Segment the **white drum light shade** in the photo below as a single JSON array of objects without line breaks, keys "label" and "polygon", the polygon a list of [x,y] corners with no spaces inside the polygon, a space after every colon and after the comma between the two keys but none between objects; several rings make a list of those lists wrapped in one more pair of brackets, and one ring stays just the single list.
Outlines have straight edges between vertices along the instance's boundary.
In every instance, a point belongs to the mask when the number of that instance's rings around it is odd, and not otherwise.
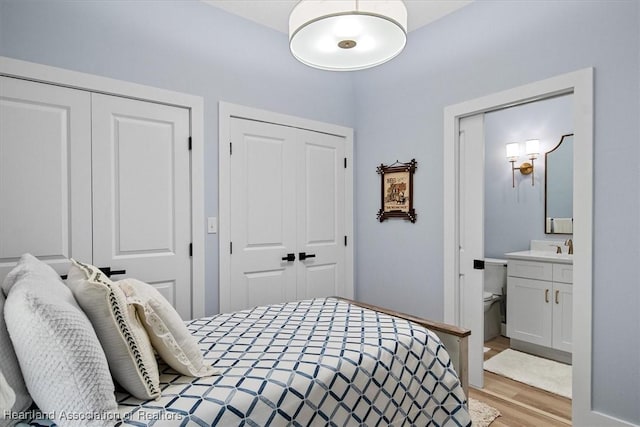
[{"label": "white drum light shade", "polygon": [[373,67],[388,61],[398,55],[403,49],[406,43],[407,21],[407,10],[402,0],[301,0],[291,12],[289,23],[290,48],[293,55],[300,61],[309,66],[321,69],[339,71],[353,71]]}]

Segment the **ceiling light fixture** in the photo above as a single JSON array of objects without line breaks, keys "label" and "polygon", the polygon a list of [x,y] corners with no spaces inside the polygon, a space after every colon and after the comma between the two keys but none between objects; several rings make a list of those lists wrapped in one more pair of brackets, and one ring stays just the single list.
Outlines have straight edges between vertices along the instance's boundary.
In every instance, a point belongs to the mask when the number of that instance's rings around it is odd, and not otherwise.
[{"label": "ceiling light fixture", "polygon": [[295,58],[309,66],[325,70],[340,71],[353,71],[373,67],[386,62],[398,55],[403,49],[406,43],[407,25],[407,10],[402,0],[301,0],[290,13],[289,28],[290,49]]}]

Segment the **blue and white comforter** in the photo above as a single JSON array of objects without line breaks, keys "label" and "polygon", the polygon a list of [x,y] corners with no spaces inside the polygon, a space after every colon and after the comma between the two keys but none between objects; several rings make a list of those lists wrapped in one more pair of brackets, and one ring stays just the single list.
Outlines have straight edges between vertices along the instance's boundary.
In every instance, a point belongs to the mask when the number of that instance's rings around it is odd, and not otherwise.
[{"label": "blue and white comforter", "polygon": [[220,375],[199,379],[179,375],[165,365],[160,364],[162,397],[157,400],[144,402],[122,393],[116,395],[123,418],[117,425],[191,426],[471,426],[463,391],[446,350],[434,333],[415,324],[335,299],[328,298],[273,305],[196,320],[189,323],[189,328],[199,341],[206,359],[220,371]]}]

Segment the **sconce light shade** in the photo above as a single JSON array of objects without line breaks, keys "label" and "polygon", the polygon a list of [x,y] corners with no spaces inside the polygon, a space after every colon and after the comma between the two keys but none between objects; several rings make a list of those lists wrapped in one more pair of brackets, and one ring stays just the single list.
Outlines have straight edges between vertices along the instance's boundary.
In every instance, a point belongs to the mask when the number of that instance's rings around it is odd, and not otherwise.
[{"label": "sconce light shade", "polygon": [[526,140],[526,153],[529,158],[533,159],[537,158],[537,157],[539,153],[539,140],[537,139]]},{"label": "sconce light shade", "polygon": [[525,162],[518,167],[515,166],[515,162],[517,161],[520,155],[520,146],[518,142],[506,143],[506,154],[507,160],[511,163],[512,177],[512,187],[515,187],[515,170],[518,169],[523,175],[527,175],[531,174],[531,182],[534,187],[534,162],[539,153],[539,140],[535,139],[526,141],[525,147],[527,156],[531,161],[531,163]]},{"label": "sconce light shade", "polygon": [[373,67],[388,61],[398,55],[403,49],[406,43],[407,23],[407,10],[402,0],[301,0],[291,12],[289,20],[289,29],[290,49],[295,58],[307,65],[320,69],[338,71],[353,71]]},{"label": "sconce light shade", "polygon": [[520,154],[520,152],[519,143],[515,142],[511,142],[513,143],[507,143],[506,146],[506,156],[508,160],[509,161],[514,162],[519,158]]}]

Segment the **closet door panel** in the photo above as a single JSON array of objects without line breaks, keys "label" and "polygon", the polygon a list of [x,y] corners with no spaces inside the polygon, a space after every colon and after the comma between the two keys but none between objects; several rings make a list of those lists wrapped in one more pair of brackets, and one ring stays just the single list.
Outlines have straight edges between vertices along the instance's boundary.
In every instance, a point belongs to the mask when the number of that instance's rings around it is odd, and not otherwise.
[{"label": "closet door panel", "polygon": [[28,252],[50,264],[61,274],[67,273],[69,263],[67,259],[72,257],[91,262],[91,163],[90,94],[86,92],[12,78],[0,77],[0,201],[0,281],[8,273],[22,254]]},{"label": "closet door panel", "polygon": [[113,281],[126,277],[133,277],[156,286],[174,305],[184,319],[191,318],[191,261],[189,253],[190,232],[190,159],[188,146],[189,130],[189,113],[187,109],[104,95],[92,94],[93,170],[94,263],[99,267],[109,266],[113,270],[125,270],[126,274],[112,276]]},{"label": "closet door panel", "polygon": [[296,254],[295,172],[296,166],[293,148],[295,144],[295,130],[284,126],[233,118],[231,122],[231,138],[233,145],[230,174],[232,185],[230,201],[232,252],[231,257],[230,310],[239,310],[255,306],[296,300],[296,270],[294,258],[287,260],[287,254]]},{"label": "closet door panel", "polygon": [[299,130],[298,143],[299,154],[297,188],[297,225],[298,251],[308,257],[298,264],[297,291],[298,298],[311,298],[345,294],[345,247],[344,243],[345,227],[344,212],[345,208],[344,195],[345,179],[344,156],[344,138],[311,131]]},{"label": "closet door panel", "polygon": [[172,208],[174,195],[173,186],[173,123],[149,121],[145,119],[114,115],[113,120],[114,129],[113,150],[114,162],[112,166],[114,199],[116,203],[114,221],[116,240],[114,250],[116,257],[144,253],[160,254],[173,252],[175,248],[173,232],[174,213]]}]

